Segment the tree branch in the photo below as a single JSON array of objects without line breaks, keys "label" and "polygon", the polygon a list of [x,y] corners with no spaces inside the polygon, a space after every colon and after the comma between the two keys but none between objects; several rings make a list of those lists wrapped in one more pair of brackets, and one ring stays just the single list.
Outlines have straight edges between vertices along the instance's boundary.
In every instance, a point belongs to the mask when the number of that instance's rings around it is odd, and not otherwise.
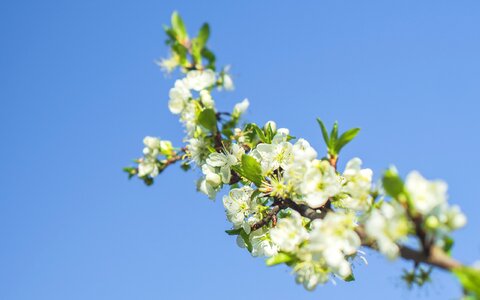
[{"label": "tree branch", "polygon": [[[441,248],[434,246],[430,246],[428,253],[426,251],[416,250],[406,246],[398,245],[400,249],[400,256],[405,259],[413,261],[417,263],[422,263],[440,268],[441,269],[449,271],[455,268],[462,266],[462,264],[445,253]],[[300,213],[302,216],[312,220],[317,219],[323,219],[330,209],[326,207],[320,212],[302,204],[298,204],[289,199],[280,199],[285,207],[281,208],[286,208],[288,207]],[[378,248],[375,243],[370,240],[362,226],[358,226],[355,230],[361,239],[362,245],[378,251]]]}]

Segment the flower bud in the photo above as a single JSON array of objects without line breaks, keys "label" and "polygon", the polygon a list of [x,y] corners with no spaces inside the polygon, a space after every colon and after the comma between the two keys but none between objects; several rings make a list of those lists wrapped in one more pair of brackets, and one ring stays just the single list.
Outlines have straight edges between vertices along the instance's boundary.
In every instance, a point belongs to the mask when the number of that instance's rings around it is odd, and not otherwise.
[{"label": "flower bud", "polygon": [[270,126],[271,128],[274,133],[277,131],[277,126],[275,122],[270,120],[271,121],[266,122],[264,126],[264,130],[265,130]]}]

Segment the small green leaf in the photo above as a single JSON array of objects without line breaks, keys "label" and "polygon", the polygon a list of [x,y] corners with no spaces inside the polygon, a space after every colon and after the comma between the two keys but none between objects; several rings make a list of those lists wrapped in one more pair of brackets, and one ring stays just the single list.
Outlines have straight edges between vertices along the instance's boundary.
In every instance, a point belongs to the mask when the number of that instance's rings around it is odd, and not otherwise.
[{"label": "small green leaf", "polygon": [[267,139],[268,140],[264,133],[262,129],[258,127],[259,126],[253,123],[250,123],[246,125],[245,130],[246,131],[251,131],[255,132],[260,141],[264,143],[267,143]]},{"label": "small green leaf", "polygon": [[172,28],[176,34],[177,39],[181,42],[186,38],[187,38],[187,33],[186,28],[182,19],[178,13],[178,12],[174,11],[171,18]]},{"label": "small green leaf", "polygon": [[172,41],[168,41],[170,42],[173,41],[177,39],[175,31],[171,28],[165,25],[164,24],[163,28],[167,35],[170,39]]},{"label": "small green leaf", "polygon": [[197,119],[198,123],[199,124],[208,130],[212,132],[216,131],[217,125],[217,120],[215,111],[212,109],[204,109],[199,115]]},{"label": "small green leaf", "polygon": [[204,48],[207,42],[210,35],[210,30],[209,25],[208,23],[204,23],[200,29],[199,33],[196,39],[197,43],[197,47],[201,50],[200,51]]},{"label": "small green leaf", "polygon": [[185,65],[183,64],[187,63],[187,59],[188,49],[184,47],[184,46],[177,42],[175,42],[171,47],[173,52],[178,55],[179,61],[181,65]]},{"label": "small green leaf", "polygon": [[404,182],[403,181],[399,176],[395,169],[393,168],[389,168],[384,174],[382,180],[383,186],[387,194],[393,198],[398,198],[401,194],[405,194]]},{"label": "small green leaf", "polygon": [[450,237],[449,238],[448,236],[444,238],[444,242],[443,249],[446,253],[450,255],[454,244],[454,240]]},{"label": "small green leaf", "polygon": [[360,128],[355,128],[348,130],[342,134],[335,144],[335,153],[338,154],[343,147],[356,137],[360,130]]},{"label": "small green leaf", "polygon": [[355,281],[355,277],[353,273],[352,273],[344,279],[346,282],[350,282]]},{"label": "small green leaf", "polygon": [[123,168],[123,171],[128,173],[128,178],[130,179],[136,175],[138,173],[137,168],[131,167],[127,167]]},{"label": "small green leaf", "polygon": [[333,150],[335,144],[338,138],[338,121],[335,121],[335,122],[332,128],[330,135],[330,145],[332,149]]},{"label": "small green leaf", "polygon": [[461,267],[453,269],[453,273],[459,280],[465,290],[474,296],[478,299],[480,299],[480,270],[468,267]]},{"label": "small green leaf", "polygon": [[249,235],[242,229],[241,228],[240,235],[244,241],[246,245],[248,251],[251,252],[253,248],[251,243],[249,239]]},{"label": "small green leaf", "polygon": [[204,47],[201,52],[201,56],[205,58],[208,61],[207,68],[214,70],[215,70],[215,66],[216,58],[213,52],[208,49],[209,48]]},{"label": "small green leaf", "polygon": [[280,252],[274,256],[270,257],[266,260],[266,265],[268,266],[272,266],[284,263],[292,262],[290,261],[294,260],[294,257],[289,254],[282,252]]},{"label": "small green leaf", "polygon": [[239,228],[237,229],[225,230],[225,232],[229,235],[239,235],[241,233],[242,229],[243,228]]},{"label": "small green leaf", "polygon": [[242,157],[242,175],[246,178],[252,182],[258,187],[260,186],[263,178],[262,175],[262,170],[259,162],[254,158],[245,154]]},{"label": "small green leaf", "polygon": [[326,144],[327,148],[330,148],[330,140],[328,132],[324,124],[320,118],[317,118],[317,121],[321,128],[323,138]]}]

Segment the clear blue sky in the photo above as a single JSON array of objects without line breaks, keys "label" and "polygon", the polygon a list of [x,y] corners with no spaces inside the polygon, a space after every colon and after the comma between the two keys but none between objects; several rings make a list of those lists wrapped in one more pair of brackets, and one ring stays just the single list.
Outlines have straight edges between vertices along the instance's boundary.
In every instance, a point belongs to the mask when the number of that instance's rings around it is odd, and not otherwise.
[{"label": "clear blue sky", "polygon": [[248,96],[252,105],[247,118],[260,124],[272,118],[281,126],[289,127],[295,136],[308,138],[318,150],[322,148],[321,135],[314,118],[321,116],[328,124],[338,119],[343,128],[358,126],[363,130],[341,158],[341,168],[347,159],[357,155],[378,174],[393,162],[403,174],[416,168],[428,177],[448,180],[451,202],[460,204],[470,219],[467,227],[456,233],[455,255],[468,264],[480,258],[479,126],[480,74],[480,1],[308,1],[251,1],[240,4],[227,1],[45,1],[3,1],[0,5],[0,101],[1,170],[0,183],[0,300],[46,299],[230,299],[347,299],[352,297],[374,299],[452,299],[461,293],[453,277],[436,271],[434,284],[422,290],[408,291],[399,279],[401,269],[411,265],[401,262],[389,263],[375,253],[368,253],[369,265],[356,268],[357,281],[351,284],[327,285],[310,294],[295,284],[286,267],[268,268],[235,245],[235,240],[224,233],[228,226],[220,200],[214,203],[194,191],[195,172],[186,174],[174,167],[164,173],[156,185],[148,189],[139,181],[128,181],[120,169],[141,153],[143,136],[154,135],[180,142],[183,133],[175,117],[167,111],[167,95],[173,79],[165,79],[153,61],[167,54],[161,25],[168,22],[171,11],[178,9],[192,29],[207,21],[212,25],[211,46],[222,64],[232,64],[237,88],[234,93],[216,95],[221,107],[228,107]]}]

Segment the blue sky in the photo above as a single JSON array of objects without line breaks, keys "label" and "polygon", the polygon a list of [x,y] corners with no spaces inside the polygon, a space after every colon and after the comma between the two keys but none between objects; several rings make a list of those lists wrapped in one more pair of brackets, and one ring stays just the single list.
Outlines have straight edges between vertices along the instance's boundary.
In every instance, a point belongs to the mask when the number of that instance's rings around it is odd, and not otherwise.
[{"label": "blue sky", "polygon": [[345,150],[339,165],[357,155],[378,174],[393,162],[403,175],[415,168],[429,178],[444,178],[449,184],[450,202],[460,204],[469,218],[469,225],[456,233],[455,255],[468,264],[480,258],[480,196],[478,180],[480,143],[478,113],[480,109],[480,1],[248,1],[233,3],[221,1],[3,1],[0,5],[0,83],[0,126],[2,167],[0,174],[0,300],[43,299],[293,299],[346,299],[353,297],[376,299],[454,299],[461,292],[451,275],[436,271],[433,284],[423,289],[408,291],[399,279],[402,269],[411,265],[400,261],[391,264],[377,254],[368,252],[369,265],[356,267],[356,283],[322,286],[312,293],[295,284],[286,267],[268,268],[235,245],[235,240],[223,233],[228,227],[220,201],[211,202],[193,188],[197,173],[184,173],[176,167],[167,170],[153,187],[147,188],[139,181],[128,181],[120,169],[141,154],[143,136],[154,135],[180,143],[182,136],[180,125],[167,109],[167,95],[174,78],[165,78],[153,61],[167,54],[161,25],[167,23],[172,10],[178,9],[191,29],[197,29],[204,20],[212,24],[211,48],[216,52],[220,64],[231,64],[237,88],[233,93],[215,95],[221,107],[227,108],[247,96],[252,105],[247,119],[261,124],[271,118],[297,136],[307,138],[318,150],[324,147],[314,118],[321,117],[329,124],[338,119],[341,128],[362,127],[359,137]]}]

